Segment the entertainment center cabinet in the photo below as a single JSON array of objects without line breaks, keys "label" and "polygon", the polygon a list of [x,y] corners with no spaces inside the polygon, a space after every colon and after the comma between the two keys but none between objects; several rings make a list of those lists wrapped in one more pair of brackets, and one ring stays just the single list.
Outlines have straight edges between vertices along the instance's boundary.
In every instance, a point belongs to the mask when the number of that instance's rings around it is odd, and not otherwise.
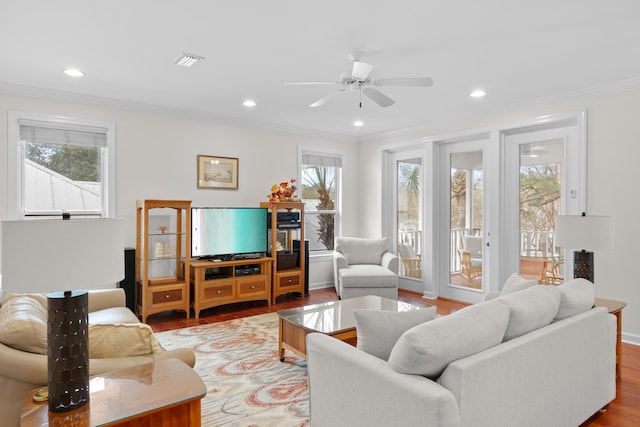
[{"label": "entertainment center cabinet", "polygon": [[[271,247],[270,251],[273,259],[271,299],[274,305],[278,296],[289,293],[299,293],[304,296],[305,266],[304,212],[304,202],[296,202],[282,201],[280,202],[261,202],[260,207],[269,209],[271,220],[269,227]],[[299,240],[298,247],[294,248],[293,240]],[[280,249],[277,244],[282,245]]]},{"label": "entertainment center cabinet", "polygon": [[258,300],[266,300],[268,305],[271,306],[271,269],[273,258],[267,257],[240,259],[227,261],[211,260],[191,260],[190,264],[191,272],[191,292],[193,301],[192,306],[194,310],[196,319],[198,319],[201,310],[217,306],[238,302]]},{"label": "entertainment center cabinet", "polygon": [[179,200],[138,200],[136,212],[136,313],[145,323],[148,316],[160,312],[171,310],[184,310],[188,319],[190,315],[190,296],[189,289],[190,277],[191,201]]}]

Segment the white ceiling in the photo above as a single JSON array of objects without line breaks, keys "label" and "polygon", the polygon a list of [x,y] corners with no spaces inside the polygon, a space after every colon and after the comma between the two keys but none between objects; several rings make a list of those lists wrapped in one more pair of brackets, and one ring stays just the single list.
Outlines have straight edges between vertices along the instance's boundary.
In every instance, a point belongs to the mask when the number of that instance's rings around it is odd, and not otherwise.
[{"label": "white ceiling", "polygon": [[[485,0],[327,0],[321,1],[291,0],[0,0],[0,91],[31,93],[35,87],[52,96],[155,111],[180,112],[215,119],[357,139],[509,108],[591,88],[634,81],[640,77],[640,2],[636,0],[549,0],[527,1]],[[385,109],[365,98],[360,109],[357,91],[339,95],[319,109],[307,106],[335,89],[330,86],[285,86],[284,81],[333,81],[352,68],[347,54],[358,50],[364,53],[362,60],[375,65],[371,78],[431,76],[436,84],[430,88],[378,88],[397,102]],[[172,61],[182,52],[206,58],[190,69],[179,69]],[[83,79],[66,77],[61,71],[73,66],[87,73]],[[488,94],[481,100],[467,96],[474,88],[484,88]],[[241,106],[244,99],[252,98],[259,104],[251,110]],[[358,118],[366,123],[359,129],[351,124]]]}]

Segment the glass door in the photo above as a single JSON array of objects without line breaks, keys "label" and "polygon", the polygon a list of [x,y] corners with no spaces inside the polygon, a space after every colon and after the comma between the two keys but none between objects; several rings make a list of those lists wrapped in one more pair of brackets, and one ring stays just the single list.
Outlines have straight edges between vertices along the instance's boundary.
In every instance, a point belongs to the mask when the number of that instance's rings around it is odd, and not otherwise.
[{"label": "glass door", "polygon": [[396,186],[397,226],[397,235],[398,255],[400,259],[399,274],[401,278],[422,281],[423,260],[422,237],[422,193],[421,189],[422,169],[422,158],[416,157],[414,158],[405,158],[396,160],[395,165],[397,180]]},{"label": "glass door", "polygon": [[533,279],[546,284],[560,284],[564,279],[564,260],[555,244],[554,234],[555,224],[555,217],[560,214],[561,210],[564,144],[562,139],[557,140],[541,141],[520,144],[520,209],[520,266],[519,271],[520,275],[528,279]]},{"label": "glass door", "polygon": [[438,241],[438,270],[439,296],[474,303],[483,301],[489,274],[488,265],[489,246],[487,225],[489,220],[487,204],[491,199],[488,185],[487,163],[490,144],[490,139],[479,139],[470,141],[441,144],[438,149],[440,162],[438,186],[439,190],[437,207],[439,212],[437,223]]}]

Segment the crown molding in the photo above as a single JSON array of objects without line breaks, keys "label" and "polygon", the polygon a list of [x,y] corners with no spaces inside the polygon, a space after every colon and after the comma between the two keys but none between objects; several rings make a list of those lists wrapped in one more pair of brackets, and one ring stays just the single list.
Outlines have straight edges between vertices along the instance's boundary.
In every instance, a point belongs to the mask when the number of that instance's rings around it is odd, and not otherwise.
[{"label": "crown molding", "polygon": [[532,99],[527,101],[494,107],[484,110],[482,114],[475,113],[461,114],[454,117],[443,118],[430,121],[429,125],[422,125],[395,130],[361,137],[358,142],[368,142],[382,139],[397,138],[410,134],[414,135],[421,132],[428,132],[434,128],[458,124],[462,121],[469,120],[476,120],[500,115],[519,110],[536,109],[563,102],[578,101],[635,90],[640,90],[640,77],[623,80],[562,93],[549,96]]},{"label": "crown molding", "polygon": [[189,119],[212,120],[221,124],[298,135],[344,142],[358,143],[358,138],[350,136],[312,130],[257,121],[239,119],[232,117],[209,114],[196,111],[156,105],[74,93],[34,87],[18,85],[4,82],[0,82],[0,93],[65,102],[81,104],[149,114],[155,114]]}]

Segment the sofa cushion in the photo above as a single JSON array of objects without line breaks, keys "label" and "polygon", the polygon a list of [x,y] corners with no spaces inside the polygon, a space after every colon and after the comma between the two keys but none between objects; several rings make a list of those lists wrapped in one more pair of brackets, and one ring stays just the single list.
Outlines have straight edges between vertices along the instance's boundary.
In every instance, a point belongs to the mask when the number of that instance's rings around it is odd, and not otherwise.
[{"label": "sofa cushion", "polygon": [[391,350],[397,341],[404,332],[412,327],[437,318],[436,307],[431,307],[407,311],[400,311],[400,312],[385,310],[363,309],[354,309],[354,315],[356,323],[357,339],[357,348],[386,361],[389,357]]},{"label": "sofa cushion", "polygon": [[595,300],[595,291],[593,283],[583,278],[579,278],[568,281],[556,287],[560,292],[561,298],[558,312],[555,317],[555,320],[560,320],[588,310],[593,307]]},{"label": "sofa cushion", "polygon": [[122,323],[118,324],[98,324],[89,326],[89,336],[88,340],[89,354],[89,358],[100,358],[123,357],[144,355],[161,352],[162,350],[149,325],[142,323]]},{"label": "sofa cushion", "polygon": [[370,265],[362,264],[360,265],[353,265],[339,270],[339,280],[343,287],[396,287],[398,280],[397,275],[390,270],[379,265]]},{"label": "sofa cushion", "polygon": [[402,373],[422,375],[432,378],[437,378],[450,362],[479,352],[502,342],[509,319],[509,311],[506,306],[495,301],[490,301],[466,307],[450,315],[441,317],[414,327],[405,332],[398,340],[391,352],[388,362],[391,368]]},{"label": "sofa cushion", "polygon": [[500,292],[500,295],[504,295],[523,290],[533,286],[538,285],[538,281],[531,279],[526,279],[514,272],[505,282]]},{"label": "sofa cushion", "polygon": [[349,264],[381,264],[382,254],[387,251],[388,245],[388,238],[383,238],[375,239],[347,237],[336,237],[335,250],[341,252],[347,259]]},{"label": "sofa cushion", "polygon": [[8,346],[24,351],[41,354],[47,354],[47,321],[48,317],[46,306],[40,301],[38,296],[34,297],[23,295],[15,295],[10,298],[6,298],[0,310],[0,342]]},{"label": "sofa cushion", "polygon": [[139,323],[139,320],[131,310],[126,307],[113,307],[95,311],[88,314],[88,319],[89,325],[102,324],[127,323]]},{"label": "sofa cushion", "polygon": [[540,285],[536,285],[521,291],[500,296],[493,301],[503,304],[509,309],[509,322],[505,333],[504,340],[509,340],[525,334],[529,332],[547,325],[552,321],[558,312],[560,301],[560,291],[553,286]]}]

